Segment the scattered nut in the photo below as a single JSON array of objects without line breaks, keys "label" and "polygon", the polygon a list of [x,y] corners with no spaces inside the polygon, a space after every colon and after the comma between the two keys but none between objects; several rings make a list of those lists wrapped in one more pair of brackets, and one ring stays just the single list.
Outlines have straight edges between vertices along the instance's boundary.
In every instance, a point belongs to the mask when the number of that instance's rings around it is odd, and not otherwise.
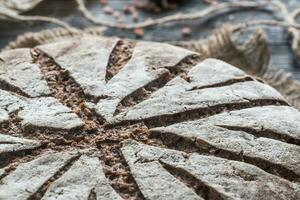
[{"label": "scattered nut", "polygon": [[142,38],[144,35],[144,29],[140,28],[135,28],[133,31],[133,32],[137,38]]},{"label": "scattered nut", "polygon": [[185,27],[181,29],[182,36],[186,37],[191,35],[191,29],[189,27]]},{"label": "scattered nut", "polygon": [[111,15],[112,15],[114,11],[113,10],[111,7],[107,6],[106,5],[103,9],[104,13]]},{"label": "scattered nut", "polygon": [[114,18],[118,21],[122,21],[122,16],[120,12],[118,11],[114,11],[116,12],[112,12],[114,13],[112,14]]},{"label": "scattered nut", "polygon": [[132,10],[131,7],[133,6],[131,6],[127,4],[123,6],[123,12],[126,14],[130,14]]}]

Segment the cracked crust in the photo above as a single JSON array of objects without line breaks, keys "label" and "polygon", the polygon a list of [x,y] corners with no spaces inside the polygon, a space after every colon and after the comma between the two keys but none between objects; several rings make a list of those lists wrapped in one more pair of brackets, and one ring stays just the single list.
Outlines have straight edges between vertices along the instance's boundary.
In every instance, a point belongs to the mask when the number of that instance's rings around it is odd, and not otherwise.
[{"label": "cracked crust", "polygon": [[84,36],[79,38],[38,46],[31,49],[19,49],[2,52],[0,58],[0,199],[52,199],[209,199],[297,199],[300,194],[299,178],[300,174],[300,112],[288,105],[285,100],[277,91],[234,67],[221,61],[213,59],[201,60],[201,56],[193,52],[166,44],[126,41],[117,38],[109,39],[92,36]]}]

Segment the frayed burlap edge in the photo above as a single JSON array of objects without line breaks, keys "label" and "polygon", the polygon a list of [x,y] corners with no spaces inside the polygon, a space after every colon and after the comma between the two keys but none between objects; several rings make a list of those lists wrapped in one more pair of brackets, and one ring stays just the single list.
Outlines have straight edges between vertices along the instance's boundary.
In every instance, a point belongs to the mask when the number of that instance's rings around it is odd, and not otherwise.
[{"label": "frayed burlap edge", "polygon": [[98,28],[91,28],[83,30],[68,29],[62,28],[58,28],[36,32],[29,32],[21,35],[17,37],[15,41],[10,42],[7,46],[2,49],[2,51],[5,50],[20,48],[32,48],[38,45],[50,43],[71,38],[78,37],[85,35],[94,35],[99,36],[103,35],[105,28],[100,27]]},{"label": "frayed burlap edge", "polygon": [[300,110],[300,82],[293,79],[291,74],[283,70],[279,70],[274,67],[270,67],[269,63],[270,55],[266,37],[263,31],[259,29],[253,33],[249,40],[241,46],[236,45],[232,37],[233,35],[230,26],[225,26],[214,34],[206,39],[196,41],[182,42],[172,42],[172,44],[186,48],[197,52],[205,58],[216,58],[227,62],[242,69],[243,70],[270,85],[280,92],[292,106]]},{"label": "frayed burlap edge", "polygon": [[[300,110],[300,82],[292,78],[291,74],[281,70],[276,70],[273,68],[269,67],[269,61],[270,55],[265,35],[263,31],[259,29],[253,33],[249,40],[242,45],[238,46],[234,41],[232,32],[230,26],[225,26],[206,39],[194,41],[182,42],[168,42],[171,44],[186,48],[199,53],[203,59],[208,58],[216,58],[227,62],[240,68],[250,74],[264,81],[279,91],[287,100],[291,105]],[[27,33],[18,37],[15,41],[9,43],[3,50],[6,50],[18,48],[30,48],[39,45],[81,36],[86,35],[90,35],[103,36],[104,28],[91,28],[80,31],[61,28],[49,30],[33,33]]]}]

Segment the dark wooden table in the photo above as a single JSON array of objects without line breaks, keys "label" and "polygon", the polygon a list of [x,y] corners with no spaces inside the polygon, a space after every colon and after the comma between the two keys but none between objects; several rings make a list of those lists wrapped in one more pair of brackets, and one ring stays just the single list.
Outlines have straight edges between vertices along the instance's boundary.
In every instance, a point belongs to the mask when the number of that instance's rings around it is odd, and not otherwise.
[{"label": "dark wooden table", "polygon": [[[182,23],[172,23],[153,28],[149,28],[145,30],[145,35],[143,39],[157,41],[186,40],[202,38],[210,34],[213,29],[227,22],[237,22],[246,21],[257,19],[270,19],[273,17],[267,13],[260,11],[252,11],[237,11],[230,13],[225,13],[221,16],[209,19],[205,19]],[[275,27],[264,27],[265,30],[268,36],[270,48],[272,53],[271,59],[271,63],[281,69],[291,72],[294,78],[300,80],[300,62],[297,62],[291,52],[289,45],[289,40],[287,32],[283,28]],[[42,3],[33,11],[25,14],[32,15],[43,15],[57,17],[67,22],[76,27],[83,28],[94,25],[83,18],[77,9],[75,2],[72,0],[47,0]],[[0,21],[0,48],[4,47],[8,42],[13,40],[20,34],[30,31],[38,31],[43,29],[56,27],[55,25],[46,23],[36,22],[32,23]],[[150,17],[155,18],[172,14],[179,11],[185,13],[191,13],[207,7],[208,5],[202,3],[201,0],[185,0],[181,5],[178,10],[172,12],[172,10],[159,13],[144,12],[140,11],[139,20],[141,21]],[[97,0],[90,0],[87,7],[98,17],[104,20],[114,21],[115,19],[111,16],[104,14],[103,10]],[[134,36],[131,31],[122,31],[114,29],[109,29],[105,34],[109,36],[115,35],[114,36],[134,38]],[[109,6],[116,10],[122,11],[123,6],[131,2],[130,0],[109,0]],[[291,10],[300,6],[300,0],[283,0]],[[181,32],[181,28],[187,26],[191,27],[193,33],[188,37],[182,38]],[[125,16],[125,22],[127,23],[132,22],[130,16]],[[219,2],[227,2],[230,0],[219,0]]]}]

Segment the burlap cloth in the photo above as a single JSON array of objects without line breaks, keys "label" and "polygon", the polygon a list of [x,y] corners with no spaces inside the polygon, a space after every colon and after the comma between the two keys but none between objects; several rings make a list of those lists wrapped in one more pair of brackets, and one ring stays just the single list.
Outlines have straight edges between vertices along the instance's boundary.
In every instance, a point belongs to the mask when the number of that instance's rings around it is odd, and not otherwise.
[{"label": "burlap cloth", "polygon": [[[276,68],[269,65],[270,54],[268,48],[267,42],[263,31],[259,30],[255,31],[248,40],[241,45],[237,45],[229,26],[225,26],[209,37],[201,40],[185,42],[169,42],[169,43],[198,52],[203,58],[216,58],[227,62],[243,70],[261,80],[267,83],[278,90],[286,99],[290,104],[300,110],[300,82],[292,78],[290,74],[276,69]],[[79,37],[83,35],[95,35],[103,37],[103,28],[90,28],[83,30],[76,30],[60,28],[32,33],[28,33],[21,35],[14,41],[8,44],[3,50],[15,49],[16,48],[33,47],[37,45],[44,44],[67,39]]]}]

